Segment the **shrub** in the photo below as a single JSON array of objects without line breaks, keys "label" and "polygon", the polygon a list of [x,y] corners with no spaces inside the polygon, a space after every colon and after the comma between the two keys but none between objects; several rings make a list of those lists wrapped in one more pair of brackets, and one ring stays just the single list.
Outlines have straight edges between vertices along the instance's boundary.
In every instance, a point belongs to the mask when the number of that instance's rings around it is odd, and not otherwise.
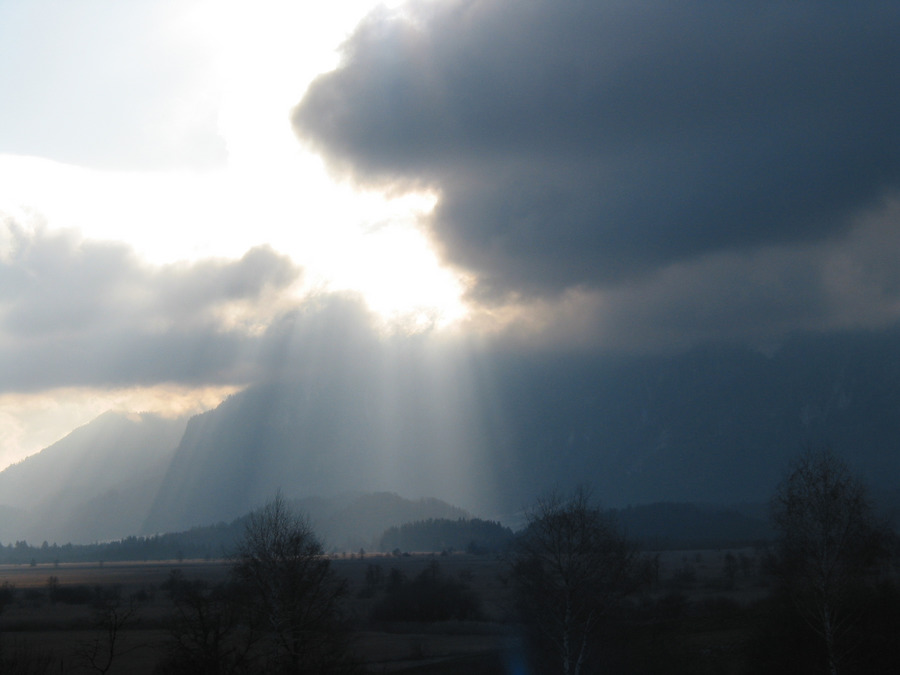
[{"label": "shrub", "polygon": [[386,596],[376,606],[373,612],[373,619],[391,621],[410,621],[431,622],[453,620],[477,620],[483,617],[480,600],[465,583],[446,576],[441,572],[439,564],[433,560],[415,579],[409,581],[396,569],[391,569],[386,589]]},{"label": "shrub", "polygon": [[86,605],[92,603],[95,599],[95,591],[91,588],[85,585],[79,585],[65,586],[59,585],[52,590],[52,597],[53,601],[71,605]]},{"label": "shrub", "polygon": [[0,612],[2,612],[3,608],[14,601],[15,597],[15,586],[8,581],[4,581],[0,587]]}]

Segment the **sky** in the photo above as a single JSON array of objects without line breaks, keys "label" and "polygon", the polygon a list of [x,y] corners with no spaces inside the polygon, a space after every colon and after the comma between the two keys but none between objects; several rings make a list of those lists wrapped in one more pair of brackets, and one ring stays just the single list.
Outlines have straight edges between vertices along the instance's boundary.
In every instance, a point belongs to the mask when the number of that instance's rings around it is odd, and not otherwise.
[{"label": "sky", "polygon": [[265,374],[264,355],[298,317],[327,316],[321,308],[338,301],[360,315],[353,329],[387,339],[398,333],[547,355],[653,354],[722,341],[771,353],[793,334],[890,329],[900,319],[900,90],[900,8],[890,2],[823,3],[593,2],[546,0],[426,0],[406,3],[173,0],[0,0],[0,339],[0,468],[38,450],[109,408],[176,414],[207,409]]}]

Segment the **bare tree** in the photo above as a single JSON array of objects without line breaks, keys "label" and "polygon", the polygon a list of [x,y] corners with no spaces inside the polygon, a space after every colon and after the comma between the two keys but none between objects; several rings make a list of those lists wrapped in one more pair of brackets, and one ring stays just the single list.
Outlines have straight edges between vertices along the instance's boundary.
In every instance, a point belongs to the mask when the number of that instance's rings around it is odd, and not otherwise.
[{"label": "bare tree", "polygon": [[80,665],[100,674],[108,673],[118,657],[141,647],[143,645],[122,646],[123,631],[135,621],[138,607],[137,600],[133,597],[126,600],[122,596],[119,586],[104,588],[98,586],[95,590],[94,609],[94,622],[98,630],[94,637],[79,643],[75,650],[75,656]]},{"label": "bare tree", "polygon": [[540,499],[527,515],[528,525],[516,542],[511,563],[511,574],[520,615],[525,625],[535,667],[542,671],[576,675],[585,672],[598,656],[594,651],[603,620],[622,599],[637,587],[641,565],[635,546],[624,536],[611,516],[603,513],[592,501],[590,490],[582,487],[567,497],[555,491]]},{"label": "bare tree", "polygon": [[865,487],[842,459],[831,450],[809,448],[796,460],[777,489],[771,504],[771,516],[778,533],[779,570],[795,607],[805,622],[822,638],[827,672],[836,675],[848,648],[843,639],[858,617],[850,600],[882,548],[884,531],[875,518]]},{"label": "bare tree", "polygon": [[245,586],[250,605],[248,609],[256,624],[267,636],[273,647],[273,661],[267,665],[267,672],[304,673],[344,672],[353,668],[348,653],[348,635],[341,617],[341,602],[347,591],[346,582],[335,575],[319,541],[306,518],[292,511],[280,493],[275,498],[249,517],[243,539],[239,544],[233,570],[236,580]]},{"label": "bare tree", "polygon": [[170,675],[235,675],[260,671],[260,666],[254,659],[261,658],[256,652],[258,637],[252,626],[248,625],[242,611],[246,604],[233,584],[221,583],[213,585],[200,580],[186,580],[180,570],[174,570],[163,586],[169,593],[175,608],[169,624],[170,638],[165,646],[165,656],[156,671]]}]

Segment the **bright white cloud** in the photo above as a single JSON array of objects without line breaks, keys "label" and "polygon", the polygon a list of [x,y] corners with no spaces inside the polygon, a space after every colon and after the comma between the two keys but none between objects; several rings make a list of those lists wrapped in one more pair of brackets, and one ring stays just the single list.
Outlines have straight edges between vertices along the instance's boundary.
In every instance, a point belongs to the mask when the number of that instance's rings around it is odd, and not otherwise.
[{"label": "bright white cloud", "polygon": [[[214,102],[214,113],[203,117],[204,132],[219,137],[228,153],[222,163],[159,167],[151,162],[123,172],[38,142],[38,129],[19,128],[0,111],[0,124],[26,140],[12,145],[0,134],[0,153],[14,149],[20,154],[0,154],[0,210],[24,220],[36,217],[51,228],[74,228],[91,238],[125,242],[146,259],[159,264],[211,256],[239,257],[251,247],[265,244],[288,255],[305,268],[311,289],[353,290],[368,298],[372,307],[390,317],[407,314],[437,313],[446,318],[462,314],[460,278],[439,266],[426,238],[416,230],[418,219],[434,198],[362,193],[329,178],[319,159],[302,149],[289,124],[290,112],[315,74],[337,65],[338,48],[372,3],[359,1],[318,4],[272,0],[256,3],[198,1],[183,3],[138,3],[107,18],[99,4],[68,10],[78,26],[108,21],[116,25],[84,28],[100,45],[82,59],[76,51],[42,49],[35,86],[53,86],[50,74],[90,71],[92,54],[124,50],[133,63],[123,64],[141,74],[154,59],[187,59],[191,65],[178,88],[147,83],[148,91],[103,89],[111,104],[96,107],[94,118],[82,118],[56,133],[80,136],[120,125],[121,98],[148,99],[163,111],[149,128],[132,129],[134,142],[164,144],[164,135],[178,133],[181,118],[192,114],[181,90],[201,91],[204,102]],[[35,9],[17,16],[19,26],[38,28]],[[131,144],[120,141],[122,157],[132,151]],[[141,47],[123,48],[136,41]]]}]

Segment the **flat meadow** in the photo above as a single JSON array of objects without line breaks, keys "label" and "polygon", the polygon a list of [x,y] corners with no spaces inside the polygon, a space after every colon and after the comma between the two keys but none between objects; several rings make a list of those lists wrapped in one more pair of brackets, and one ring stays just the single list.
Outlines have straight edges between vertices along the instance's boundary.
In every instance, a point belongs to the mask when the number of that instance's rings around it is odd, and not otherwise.
[{"label": "flat meadow", "polygon": [[[332,555],[332,568],[349,583],[345,609],[354,628],[353,650],[367,672],[416,674],[466,672],[470,675],[511,672],[518,644],[511,603],[511,594],[502,559],[497,556],[423,552],[398,555],[370,553]],[[92,600],[108,589],[115,589],[133,610],[119,628],[110,673],[154,674],[170,635],[168,619],[174,607],[164,585],[175,569],[186,579],[199,579],[212,584],[227,579],[230,563],[226,560],[175,560],[145,562],[68,563],[0,566],[0,585],[9,594],[0,614],[0,642],[5,654],[18,654],[25,660],[48,665],[46,672],[86,673],[97,671],[83,658],[87,649],[106,646],[108,639]],[[672,607],[679,619],[677,635],[683,646],[724,662],[736,645],[749,638],[749,623],[733,619],[736,611],[766,596],[765,577],[759,573],[759,553],[748,549],[731,553],[738,566],[727,572],[726,551],[668,551],[648,555],[656,560],[656,578],[634,603]],[[429,567],[438,569],[444,577],[461,581],[478,598],[481,612],[477,620],[424,621],[385,621],[372,618],[383,592],[366,592],[375,571],[380,579],[393,573],[412,580]],[[652,651],[658,640],[671,638],[664,623],[634,640],[645,640]],[[743,672],[738,665],[724,672]],[[645,672],[655,672],[651,664]]]}]

